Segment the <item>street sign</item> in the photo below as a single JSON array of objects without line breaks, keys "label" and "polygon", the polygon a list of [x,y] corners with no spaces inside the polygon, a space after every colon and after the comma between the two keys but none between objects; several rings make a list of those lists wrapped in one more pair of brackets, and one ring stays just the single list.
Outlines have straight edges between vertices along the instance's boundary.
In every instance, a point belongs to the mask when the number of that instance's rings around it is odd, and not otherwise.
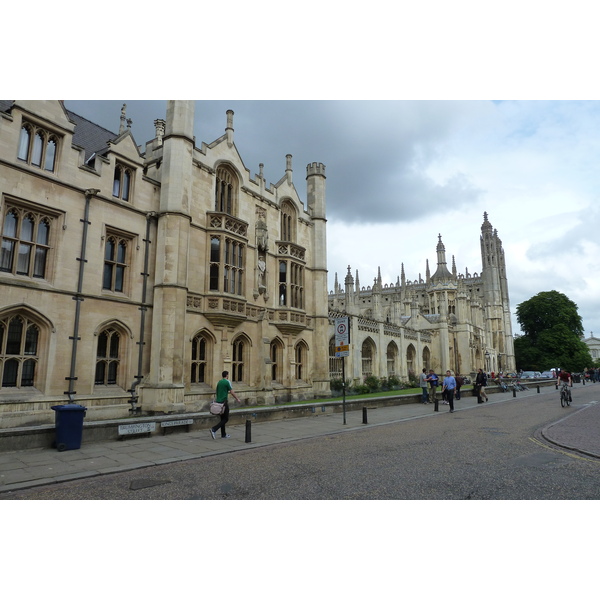
[{"label": "street sign", "polygon": [[348,345],[350,341],[349,336],[349,318],[347,317],[335,318],[335,345],[337,346]]},{"label": "street sign", "polygon": [[349,356],[349,345],[341,345],[335,347],[335,354],[336,358],[347,356]]}]

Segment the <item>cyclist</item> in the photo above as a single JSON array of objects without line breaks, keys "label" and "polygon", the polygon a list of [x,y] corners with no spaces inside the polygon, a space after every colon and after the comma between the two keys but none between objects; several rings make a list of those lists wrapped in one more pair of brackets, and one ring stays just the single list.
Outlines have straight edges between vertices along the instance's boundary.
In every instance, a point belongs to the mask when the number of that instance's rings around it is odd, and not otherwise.
[{"label": "cyclist", "polygon": [[559,372],[557,384],[558,382],[567,392],[569,396],[569,401],[572,401],[571,391],[567,389],[569,386],[572,387],[572,379],[571,374],[567,371],[563,369]]}]

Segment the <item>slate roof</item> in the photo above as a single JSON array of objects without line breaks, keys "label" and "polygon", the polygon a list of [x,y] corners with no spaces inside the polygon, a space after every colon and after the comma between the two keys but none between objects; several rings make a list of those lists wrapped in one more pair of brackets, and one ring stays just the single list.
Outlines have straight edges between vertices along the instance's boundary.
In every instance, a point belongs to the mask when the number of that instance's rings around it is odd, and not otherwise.
[{"label": "slate roof", "polygon": [[[95,153],[101,154],[107,151],[109,141],[113,141],[120,135],[112,132],[65,108],[67,116],[75,125],[75,129],[73,137],[73,144],[85,149],[85,162]],[[0,100],[0,112],[9,112],[15,102],[12,100]]]},{"label": "slate roof", "polygon": [[75,125],[75,131],[73,137],[73,144],[81,147],[85,149],[85,162],[95,153],[102,154],[108,149],[108,142],[116,139],[118,135],[76,114],[69,110],[65,109],[68,117]]}]

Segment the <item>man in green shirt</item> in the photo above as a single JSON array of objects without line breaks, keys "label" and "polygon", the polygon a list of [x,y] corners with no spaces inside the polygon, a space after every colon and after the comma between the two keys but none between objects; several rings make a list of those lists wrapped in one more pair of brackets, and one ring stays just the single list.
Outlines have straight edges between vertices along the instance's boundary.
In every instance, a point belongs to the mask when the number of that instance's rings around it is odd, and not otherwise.
[{"label": "man in green shirt", "polygon": [[221,430],[221,438],[229,438],[230,434],[226,434],[225,426],[229,418],[229,413],[228,396],[230,392],[239,404],[241,401],[232,389],[231,382],[227,379],[228,375],[228,371],[222,371],[222,378],[218,383],[216,387],[216,403],[224,403],[224,409],[220,416],[220,421],[216,426],[211,428],[210,432],[213,439],[216,439],[216,431]]}]

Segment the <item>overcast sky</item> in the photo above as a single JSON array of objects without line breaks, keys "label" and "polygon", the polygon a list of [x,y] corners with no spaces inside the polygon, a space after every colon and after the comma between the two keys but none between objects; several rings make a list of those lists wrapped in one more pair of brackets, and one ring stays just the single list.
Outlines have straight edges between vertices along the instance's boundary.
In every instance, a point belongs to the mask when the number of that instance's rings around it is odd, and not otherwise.
[{"label": "overcast sky", "polygon": [[[154,119],[165,117],[166,102],[149,99],[172,97],[197,99],[195,131],[197,147],[224,134],[227,108],[234,110],[235,144],[253,177],[263,162],[266,181],[275,183],[284,175],[286,154],[292,154],[295,187],[304,201],[306,164],[317,161],[326,164],[327,184],[329,290],[336,272],[341,283],[350,265],[353,276],[358,269],[361,286],[371,286],[380,266],[384,283],[395,283],[403,262],[408,280],[425,275],[426,258],[435,269],[437,236],[441,233],[449,263],[454,255],[459,273],[481,271],[479,233],[485,210],[505,247],[514,331],[519,332],[514,313],[517,305],[542,291],[560,290],[578,305],[586,335],[600,334],[597,222],[600,187],[600,109],[597,79],[596,21],[589,12],[589,1],[573,0],[565,11],[560,3],[539,8],[539,2],[508,0],[500,6],[469,1],[401,3],[393,11],[382,1],[340,10],[339,3],[307,0],[281,10],[269,1],[230,3],[226,23],[221,5],[209,3],[196,7],[173,0],[167,12],[139,11],[122,3],[117,11],[99,11],[75,31],[86,33],[86,48],[68,36],[55,36],[53,66],[37,69],[35,77],[24,78],[20,61],[5,61],[2,80],[7,98],[88,98],[65,102],[68,108],[117,132],[121,106],[126,101],[135,141],[143,147],[154,135]],[[38,22],[48,23],[61,18],[53,5],[36,4]],[[5,31],[5,46],[20,47],[20,29]],[[104,32],[123,31],[116,45]],[[112,100],[120,96],[137,100]]]},{"label": "overcast sky", "polygon": [[[598,305],[600,286],[598,228],[600,224],[600,102],[566,101],[233,101],[197,101],[195,117],[196,146],[212,142],[225,132],[227,108],[234,111],[234,141],[252,177],[263,162],[266,181],[276,183],[285,173],[285,155],[292,154],[293,183],[306,204],[306,164],[317,161],[326,164],[329,289],[333,288],[335,272],[342,284],[349,264],[354,277],[358,269],[361,286],[371,286],[380,266],[384,284],[396,283],[403,262],[407,280],[425,276],[426,258],[435,272],[438,234],[443,238],[449,266],[454,255],[458,272],[481,272],[479,236],[485,210],[504,244],[513,316],[517,305],[542,291],[557,290],[564,293],[578,305],[587,337],[593,331],[600,336]],[[154,119],[165,118],[166,101],[65,101],[69,109],[113,131],[118,131],[121,105],[127,103],[127,117],[133,119],[132,132],[139,146],[154,137]]]}]

